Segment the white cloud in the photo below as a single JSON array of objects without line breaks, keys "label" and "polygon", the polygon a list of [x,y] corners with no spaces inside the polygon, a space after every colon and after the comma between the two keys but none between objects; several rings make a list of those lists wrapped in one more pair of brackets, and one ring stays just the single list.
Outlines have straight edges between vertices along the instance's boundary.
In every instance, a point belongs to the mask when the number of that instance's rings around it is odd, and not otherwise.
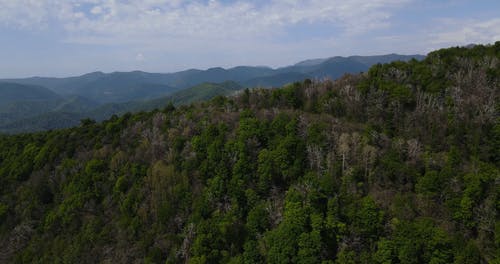
[{"label": "white cloud", "polygon": [[44,21],[48,17],[51,10],[45,1],[24,1],[0,0],[0,24],[8,27],[31,28],[38,28],[42,26]]},{"label": "white cloud", "polygon": [[[49,40],[65,47],[72,46],[67,44],[84,44],[89,46],[84,47],[76,45],[78,52],[66,53],[58,50],[54,55],[63,58],[74,56],[65,66],[52,66],[64,70],[68,67],[77,67],[75,61],[82,61],[82,66],[112,70],[145,69],[152,71],[170,71],[193,67],[233,66],[245,64],[258,65],[283,66],[306,58],[357,54],[364,55],[388,53],[418,53],[453,45],[493,42],[500,39],[500,19],[477,16],[473,21],[469,18],[434,20],[433,14],[426,16],[427,5],[414,0],[240,0],[70,0],[0,0],[0,28],[46,31],[52,36],[58,35],[57,39]],[[414,13],[408,18],[396,13],[401,11]],[[317,32],[305,32],[309,29]]]},{"label": "white cloud", "polygon": [[443,25],[439,27],[436,31],[429,34],[430,43],[434,45],[446,46],[453,45],[463,45],[473,43],[491,43],[500,40],[500,18],[492,18],[494,19],[480,20],[454,20],[450,19],[446,20],[442,20]]},{"label": "white cloud", "polygon": [[[361,37],[371,31],[387,27],[394,12],[413,0],[269,0],[249,1],[237,0],[233,1],[213,0],[126,0],[0,0],[0,22],[0,26],[19,27],[23,24],[29,25],[24,28],[35,28],[44,24],[50,30],[54,29],[64,34],[57,41],[73,44],[106,45],[112,46],[117,55],[108,61],[115,61],[119,68],[136,67],[138,61],[145,69],[149,65],[158,65],[159,71],[181,69],[191,67],[235,66],[240,64],[280,66],[311,57],[318,57],[336,55],[351,55],[352,39]],[[312,37],[295,37],[294,27],[306,27],[313,29],[320,24],[333,30],[335,35],[317,34]],[[32,5],[33,18],[21,19],[26,5]],[[137,51],[148,54],[147,61]]]},{"label": "white cloud", "polygon": [[143,54],[142,53],[138,53],[135,58],[137,62],[138,61],[140,62],[145,60],[145,58]]},{"label": "white cloud", "polygon": [[[12,26],[32,28],[43,24],[47,25],[50,20],[54,20],[66,30],[70,41],[81,39],[118,39],[122,41],[144,37],[165,38],[236,39],[259,37],[271,37],[282,32],[286,27],[302,23],[330,23],[347,34],[359,34],[372,29],[386,26],[393,8],[410,1],[408,0],[374,0],[370,1],[356,0],[349,1],[331,0],[273,0],[259,4],[254,1],[245,1],[225,2],[214,0],[209,1],[165,0],[134,0],[126,1],[104,0],[14,0],[0,0],[0,23]],[[87,10],[82,10],[82,6],[92,6]]]},{"label": "white cloud", "polygon": [[90,12],[95,15],[101,14],[103,11],[101,7],[99,6],[94,6],[91,10]]}]

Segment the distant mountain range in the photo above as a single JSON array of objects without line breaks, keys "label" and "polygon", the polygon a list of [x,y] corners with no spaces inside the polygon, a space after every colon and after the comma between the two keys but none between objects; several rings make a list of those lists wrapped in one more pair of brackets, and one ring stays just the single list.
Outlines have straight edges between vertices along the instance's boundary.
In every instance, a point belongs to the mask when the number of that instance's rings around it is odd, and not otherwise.
[{"label": "distant mountain range", "polygon": [[357,73],[366,71],[374,64],[400,60],[405,61],[413,59],[421,60],[426,57],[421,55],[406,55],[391,54],[378,56],[365,56],[335,57],[302,61],[293,65],[275,69],[267,67],[240,66],[228,69],[220,68],[212,68],[205,70],[192,69],[173,73],[149,73],[140,71],[107,73],[95,72],[80,76],[64,78],[35,77],[20,79],[0,79],[0,132],[6,133],[36,131],[66,127],[77,125],[82,118],[92,118],[100,121],[113,115],[133,111],[149,110],[163,107],[172,102],[177,105],[202,100],[206,100],[218,95],[227,95],[244,88],[263,87],[278,87],[289,83],[306,79],[335,79],[346,73]]}]

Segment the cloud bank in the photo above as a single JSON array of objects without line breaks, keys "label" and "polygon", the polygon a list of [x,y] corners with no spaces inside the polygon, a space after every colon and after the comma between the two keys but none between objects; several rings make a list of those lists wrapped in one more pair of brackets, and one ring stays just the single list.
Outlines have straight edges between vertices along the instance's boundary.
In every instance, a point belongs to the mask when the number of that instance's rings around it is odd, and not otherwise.
[{"label": "cloud bank", "polygon": [[[81,62],[82,72],[104,65],[101,70],[124,70],[139,69],[153,71],[171,71],[192,67],[203,68],[215,66],[258,65],[282,66],[302,59],[340,55],[364,55],[396,52],[401,53],[423,53],[438,48],[454,45],[465,45],[471,43],[490,43],[500,39],[500,19],[491,16],[461,17],[446,17],[447,5],[458,5],[452,0],[440,2],[439,17],[431,13],[434,1],[398,0],[264,0],[245,1],[241,0],[8,0],[0,0],[0,35],[4,31],[44,36],[52,42],[45,45],[59,47],[53,54],[61,68],[76,67],[75,62]],[[25,65],[30,65],[35,57],[45,57],[34,54],[26,56]],[[4,34],[3,39],[9,40],[9,35]],[[16,46],[16,41],[12,39],[11,46]],[[465,10],[471,4],[462,4]],[[74,49],[64,50],[68,45]],[[93,62],[95,66],[84,65]]]},{"label": "cloud bank", "polygon": [[302,24],[328,23],[338,28],[343,34],[360,34],[373,29],[387,26],[387,21],[394,9],[409,1],[385,0],[364,1],[306,0],[238,1],[232,2],[214,1],[153,0],[139,1],[91,0],[73,1],[69,0],[0,0],[0,24],[27,29],[40,29],[51,26],[61,26],[66,33],[68,41],[97,42],[105,42],[110,40],[133,41],[146,37],[163,38],[241,39],[245,39],[258,37],[269,38],[276,34],[284,34],[287,27]]}]

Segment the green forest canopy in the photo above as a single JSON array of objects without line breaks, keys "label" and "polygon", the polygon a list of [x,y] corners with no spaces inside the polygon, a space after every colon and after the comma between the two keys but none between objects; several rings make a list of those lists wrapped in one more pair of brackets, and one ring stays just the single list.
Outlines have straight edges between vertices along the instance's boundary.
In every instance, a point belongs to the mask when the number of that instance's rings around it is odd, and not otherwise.
[{"label": "green forest canopy", "polygon": [[111,118],[101,123],[87,121],[78,127],[62,130],[0,137],[0,262],[33,263],[127,263],[131,262],[166,263],[500,263],[500,173],[500,125],[499,121],[500,41],[493,45],[444,49],[430,53],[425,60],[374,65],[366,74],[347,75],[335,81],[318,82],[309,80],[280,88],[247,90],[235,97],[218,97],[208,102]]}]

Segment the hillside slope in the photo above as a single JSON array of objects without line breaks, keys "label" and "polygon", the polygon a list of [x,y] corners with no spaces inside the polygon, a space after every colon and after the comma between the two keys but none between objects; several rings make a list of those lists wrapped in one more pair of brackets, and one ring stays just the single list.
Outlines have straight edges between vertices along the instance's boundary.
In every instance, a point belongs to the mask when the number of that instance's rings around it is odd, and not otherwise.
[{"label": "hillside slope", "polygon": [[161,74],[140,72],[139,70],[132,72],[115,72],[106,74],[101,72],[97,72],[86,74],[81,76],[64,78],[55,78],[37,77],[22,79],[10,79],[6,81],[23,84],[43,86],[63,96],[78,96],[85,97],[93,101],[102,103],[119,102],[123,102],[132,100],[149,99],[171,93],[179,89],[167,85],[165,77]]},{"label": "hillside slope", "polygon": [[0,108],[0,133],[15,133],[32,132],[72,127],[78,125],[81,119],[93,119],[97,121],[101,121],[109,118],[114,115],[122,115],[128,112],[150,111],[167,107],[170,103],[177,105],[188,104],[199,101],[208,100],[216,96],[231,95],[244,88],[235,82],[228,81],[221,83],[205,83],[176,92],[170,95],[148,100],[144,99],[118,103],[99,104],[84,97],[74,96],[67,98],[55,100],[30,101],[14,102],[6,105]]},{"label": "hillside slope", "polygon": [[[210,98],[219,95],[229,95],[232,91],[218,88],[208,93],[202,89],[198,92],[196,87],[201,87],[209,83],[218,83],[233,82],[231,86],[256,87],[278,87],[297,81],[308,79],[335,79],[346,73],[357,73],[366,71],[371,65],[382,62],[417,59],[423,59],[422,55],[406,55],[388,54],[390,55],[338,57],[304,61],[291,66],[279,68],[240,66],[228,69],[218,67],[205,70],[194,69],[173,73],[149,73],[140,71],[107,73],[95,72],[73,77],[63,78],[36,77],[21,79],[0,80],[0,133],[15,133],[63,128],[78,124],[80,117],[102,120],[115,115],[164,107],[171,101],[177,105]],[[65,122],[57,122],[58,115]],[[6,84],[13,86],[7,90]],[[43,90],[47,94],[40,94]],[[72,115],[75,119],[69,120]]]},{"label": "hillside slope", "polygon": [[91,111],[84,114],[89,118],[101,121],[107,119],[113,115],[121,115],[128,112],[151,111],[155,109],[162,109],[169,106],[171,104],[176,106],[190,104],[196,102],[208,100],[218,96],[226,96],[231,95],[244,88],[237,83],[230,81],[221,83],[204,83],[179,91],[167,96],[149,100],[132,101],[123,103],[106,104],[96,108]]},{"label": "hillside slope", "polygon": [[34,101],[51,100],[55,100],[60,98],[60,96],[48,89],[40,86],[30,85],[25,85],[14,83],[0,82],[0,107],[13,102],[24,101]]},{"label": "hillside slope", "polygon": [[444,49],[430,53],[425,60],[376,65],[364,74],[347,75],[335,81],[318,82],[307,80],[276,89],[246,90],[235,97],[217,97],[208,102],[116,117],[99,124],[86,119],[78,128],[0,137],[0,263],[496,263],[500,261],[500,119],[500,41],[494,45]]}]

